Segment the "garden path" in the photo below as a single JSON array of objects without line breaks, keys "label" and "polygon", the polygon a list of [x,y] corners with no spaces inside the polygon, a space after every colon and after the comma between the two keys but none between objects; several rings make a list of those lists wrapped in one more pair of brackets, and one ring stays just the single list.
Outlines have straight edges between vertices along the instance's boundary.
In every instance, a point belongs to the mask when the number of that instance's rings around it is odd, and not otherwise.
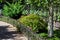
[{"label": "garden path", "polygon": [[0,21],[0,40],[27,40],[29,39],[22,34],[18,33],[16,27],[13,27],[13,25],[7,23],[2,21]]}]

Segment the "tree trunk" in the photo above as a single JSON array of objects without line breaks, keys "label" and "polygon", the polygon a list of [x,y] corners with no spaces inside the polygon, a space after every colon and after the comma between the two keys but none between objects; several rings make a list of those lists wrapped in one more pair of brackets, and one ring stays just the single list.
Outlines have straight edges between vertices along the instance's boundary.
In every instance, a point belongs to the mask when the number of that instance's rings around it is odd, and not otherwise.
[{"label": "tree trunk", "polygon": [[53,8],[52,4],[50,4],[49,9],[49,14],[48,25],[48,37],[52,37],[53,35]]}]

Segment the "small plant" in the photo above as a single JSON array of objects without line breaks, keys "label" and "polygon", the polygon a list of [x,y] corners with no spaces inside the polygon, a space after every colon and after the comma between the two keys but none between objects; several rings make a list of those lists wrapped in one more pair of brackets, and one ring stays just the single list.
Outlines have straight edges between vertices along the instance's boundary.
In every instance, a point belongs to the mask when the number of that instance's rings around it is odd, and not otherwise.
[{"label": "small plant", "polygon": [[43,38],[47,38],[49,36],[45,33],[40,33],[39,36]]},{"label": "small plant", "polygon": [[23,23],[23,24],[31,29],[36,32],[40,29],[44,29],[48,26],[45,24],[47,24],[42,18],[35,14],[29,14],[28,16],[24,16],[19,19],[20,22]]},{"label": "small plant", "polygon": [[20,17],[21,14],[24,7],[23,8],[23,4],[22,6],[19,2],[13,3],[11,4],[7,2],[7,6],[6,3],[3,8],[3,12],[2,10],[4,16],[10,17],[15,19]]}]

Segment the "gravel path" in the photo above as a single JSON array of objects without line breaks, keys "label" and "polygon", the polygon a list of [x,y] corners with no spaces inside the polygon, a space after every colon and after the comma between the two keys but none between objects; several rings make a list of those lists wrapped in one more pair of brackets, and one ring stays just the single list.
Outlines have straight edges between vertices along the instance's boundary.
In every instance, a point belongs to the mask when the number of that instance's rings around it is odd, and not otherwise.
[{"label": "gravel path", "polygon": [[5,22],[0,21],[0,40],[28,40],[27,37],[26,37],[22,34],[20,34],[18,33],[16,28],[12,26],[12,25]]}]

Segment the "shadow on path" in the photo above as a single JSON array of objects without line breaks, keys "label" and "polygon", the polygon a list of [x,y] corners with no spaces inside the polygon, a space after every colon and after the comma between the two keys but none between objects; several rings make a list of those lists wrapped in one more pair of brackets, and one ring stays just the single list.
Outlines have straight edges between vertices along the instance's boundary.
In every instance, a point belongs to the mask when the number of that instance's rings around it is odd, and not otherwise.
[{"label": "shadow on path", "polygon": [[15,31],[9,31],[7,30],[8,26],[0,26],[0,39],[8,39],[16,37],[17,36],[13,34],[17,34],[17,32]]}]

